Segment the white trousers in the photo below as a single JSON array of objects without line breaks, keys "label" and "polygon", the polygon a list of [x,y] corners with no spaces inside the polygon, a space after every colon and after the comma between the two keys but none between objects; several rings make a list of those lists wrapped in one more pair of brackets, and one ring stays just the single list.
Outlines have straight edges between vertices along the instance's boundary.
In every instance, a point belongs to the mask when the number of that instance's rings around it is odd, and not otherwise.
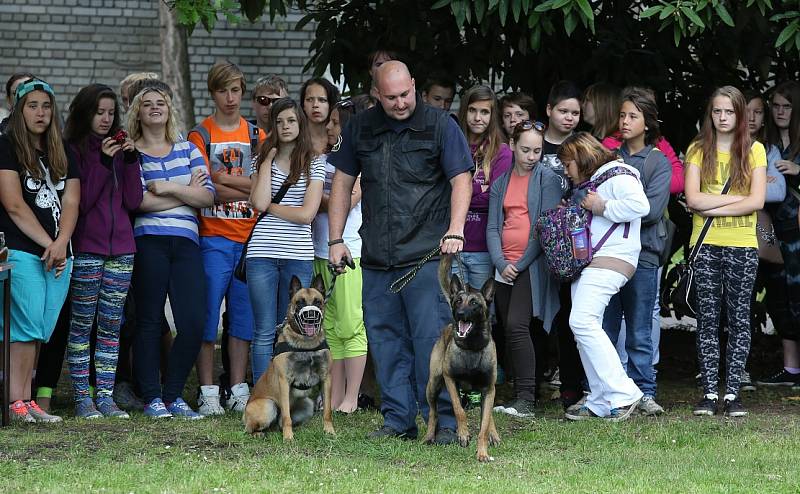
[{"label": "white trousers", "polygon": [[572,306],[569,323],[574,335],[590,389],[585,405],[593,412],[601,417],[609,415],[611,409],[629,405],[641,398],[643,394],[631,379],[627,376],[614,346],[602,328],[602,323],[605,310],[612,296],[616,294],[628,280],[624,275],[608,269],[586,268],[571,286]]}]

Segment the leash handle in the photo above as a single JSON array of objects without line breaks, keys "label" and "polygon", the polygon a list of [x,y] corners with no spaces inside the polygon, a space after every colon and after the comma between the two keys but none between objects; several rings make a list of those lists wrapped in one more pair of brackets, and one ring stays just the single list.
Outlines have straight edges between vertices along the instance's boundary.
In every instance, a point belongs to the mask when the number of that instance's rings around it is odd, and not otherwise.
[{"label": "leash handle", "polygon": [[[414,278],[425,263],[435,256],[441,254],[441,250],[438,246],[429,252],[408,272],[399,278],[390,285],[389,291],[394,294],[398,293]],[[463,285],[463,266],[460,254],[460,251],[455,254],[457,261],[459,273],[459,277]],[[442,241],[449,240],[460,240],[462,243],[466,241],[463,236],[457,235],[446,235],[442,237]]]}]

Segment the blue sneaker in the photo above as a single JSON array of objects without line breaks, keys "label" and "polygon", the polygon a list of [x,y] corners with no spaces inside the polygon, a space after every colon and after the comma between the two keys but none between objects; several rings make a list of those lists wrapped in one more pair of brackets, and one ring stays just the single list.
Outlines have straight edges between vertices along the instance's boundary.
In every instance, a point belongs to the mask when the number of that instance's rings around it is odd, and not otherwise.
[{"label": "blue sneaker", "polygon": [[96,400],[97,409],[104,417],[108,417],[124,419],[130,419],[129,414],[118,407],[111,396],[101,397]]},{"label": "blue sneaker", "polygon": [[144,408],[144,412],[145,416],[155,419],[170,418],[172,417],[172,414],[168,411],[163,402],[160,398],[155,398],[148,404]]},{"label": "blue sneaker", "polygon": [[167,405],[166,409],[174,417],[190,420],[198,420],[204,417],[200,414],[191,409],[190,407],[182,398],[178,397],[175,401]]},{"label": "blue sneaker", "polygon": [[97,409],[91,397],[86,397],[76,403],[75,408],[75,414],[76,418],[89,419],[94,419],[103,417],[103,414],[99,411]]}]

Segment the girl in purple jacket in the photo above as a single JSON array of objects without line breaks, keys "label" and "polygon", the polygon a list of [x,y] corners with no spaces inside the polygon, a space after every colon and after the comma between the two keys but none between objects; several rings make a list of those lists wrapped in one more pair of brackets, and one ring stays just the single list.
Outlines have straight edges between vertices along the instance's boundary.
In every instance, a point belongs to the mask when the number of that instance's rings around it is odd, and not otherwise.
[{"label": "girl in purple jacket", "polygon": [[[78,221],[72,239],[75,256],[70,298],[72,311],[67,351],[67,358],[73,385],[77,417],[89,419],[103,417],[128,418],[128,414],[117,407],[112,397],[119,350],[119,333],[124,303],[132,274],[135,246],[129,214],[140,206],[143,195],[139,162],[132,140],[120,131],[119,107],[116,95],[110,87],[100,84],[92,84],[81,89],[71,104],[65,130],[65,137],[78,161],[81,177],[81,192]],[[96,406],[89,391],[90,342],[92,324],[96,317],[98,323],[94,359],[96,382]]]}]

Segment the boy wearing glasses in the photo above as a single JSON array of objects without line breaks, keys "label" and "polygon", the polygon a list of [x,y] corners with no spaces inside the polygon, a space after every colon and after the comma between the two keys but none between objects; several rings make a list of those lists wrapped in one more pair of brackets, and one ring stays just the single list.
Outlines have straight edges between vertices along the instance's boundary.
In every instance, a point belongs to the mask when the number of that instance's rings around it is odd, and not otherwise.
[{"label": "boy wearing glasses", "polygon": [[270,110],[273,102],[284,97],[288,97],[288,91],[286,83],[282,78],[276,75],[270,75],[258,79],[253,90],[252,100],[253,110],[256,118],[250,121],[250,123],[260,128],[265,134],[269,134],[270,130],[269,126]]},{"label": "boy wearing glasses", "polygon": [[215,105],[215,112],[189,133],[188,139],[196,145],[207,160],[210,176],[217,192],[217,201],[211,208],[202,208],[199,220],[200,245],[203,257],[207,286],[207,313],[202,345],[197,362],[197,370],[200,387],[199,412],[203,415],[220,415],[226,413],[220,404],[219,386],[213,385],[214,347],[217,337],[222,299],[226,299],[229,328],[227,344],[230,367],[231,396],[226,402],[227,407],[237,412],[243,411],[249,396],[249,388],[245,380],[250,342],[253,335],[254,323],[247,285],[232,276],[257,215],[249,205],[251,162],[259,142],[265,138],[265,133],[245,120],[240,113],[241,98],[246,88],[244,75],[236,65],[229,62],[219,62],[210,69],[207,80],[208,89]]}]

